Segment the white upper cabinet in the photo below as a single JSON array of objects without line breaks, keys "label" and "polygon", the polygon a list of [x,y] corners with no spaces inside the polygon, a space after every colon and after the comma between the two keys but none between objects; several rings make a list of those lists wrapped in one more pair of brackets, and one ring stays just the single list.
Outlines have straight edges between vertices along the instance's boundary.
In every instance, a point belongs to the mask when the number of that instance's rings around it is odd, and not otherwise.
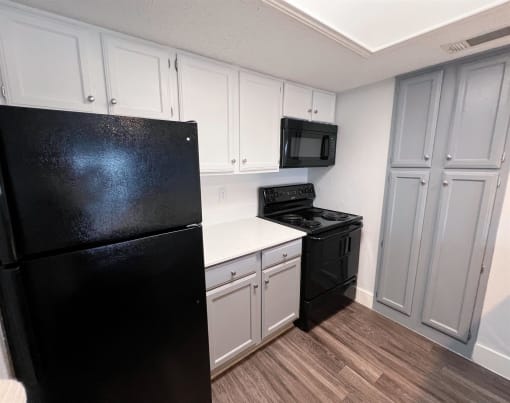
[{"label": "white upper cabinet", "polygon": [[178,54],[178,61],[179,103],[181,121],[195,120],[198,125],[198,130],[200,161],[200,169],[202,173],[233,173],[238,165],[238,152],[237,148],[238,132],[238,75],[236,70],[226,65],[220,64],[200,57]]},{"label": "white upper cabinet", "polygon": [[307,120],[310,120],[312,116],[312,107],[313,91],[311,88],[286,82],[284,85],[284,96],[283,113],[285,116]]},{"label": "white upper cabinet", "polygon": [[240,156],[241,160],[240,171],[244,172],[251,171],[274,171],[279,169],[280,125],[282,114],[282,93],[283,81],[253,73],[240,71]]},{"label": "white upper cabinet", "polygon": [[3,9],[0,15],[0,41],[3,52],[1,69],[4,77],[4,89],[8,104],[19,106],[58,109],[87,112],[106,113],[105,96],[99,34],[93,32],[80,26],[54,19],[15,11],[10,12]]},{"label": "white upper cabinet", "polygon": [[335,112],[336,94],[314,89],[298,84],[286,82],[284,88],[283,115],[289,117],[308,120],[331,123],[335,123]]},{"label": "white upper cabinet", "polygon": [[336,94],[317,90],[313,90],[313,105],[312,120],[321,122],[334,123],[335,121],[335,112]]},{"label": "white upper cabinet", "polygon": [[177,92],[176,73],[172,65],[175,58],[175,53],[168,49],[135,40],[129,40],[110,35],[102,34],[109,109],[111,114],[160,119],[177,119]]}]

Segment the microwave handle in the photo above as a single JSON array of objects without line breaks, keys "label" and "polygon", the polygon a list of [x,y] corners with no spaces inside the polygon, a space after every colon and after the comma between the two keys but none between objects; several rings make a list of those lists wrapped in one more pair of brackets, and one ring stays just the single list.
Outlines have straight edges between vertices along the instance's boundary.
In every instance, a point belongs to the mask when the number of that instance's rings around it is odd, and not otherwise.
[{"label": "microwave handle", "polygon": [[322,139],[321,150],[321,154],[320,158],[323,160],[328,160],[329,158],[330,141],[329,136],[323,136]]}]

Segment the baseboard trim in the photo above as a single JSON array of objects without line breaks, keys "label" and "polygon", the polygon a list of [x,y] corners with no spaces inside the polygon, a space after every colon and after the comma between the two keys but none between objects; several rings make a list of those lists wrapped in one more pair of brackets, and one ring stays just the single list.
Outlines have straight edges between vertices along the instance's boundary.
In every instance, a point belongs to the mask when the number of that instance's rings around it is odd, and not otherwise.
[{"label": "baseboard trim", "polygon": [[510,357],[494,350],[480,343],[476,343],[473,350],[472,359],[473,361],[495,373],[505,378],[510,380]]},{"label": "baseboard trim", "polygon": [[351,287],[346,291],[346,295],[362,305],[363,305],[371,309],[373,309],[373,297],[374,297],[373,293],[369,291],[359,287]]}]

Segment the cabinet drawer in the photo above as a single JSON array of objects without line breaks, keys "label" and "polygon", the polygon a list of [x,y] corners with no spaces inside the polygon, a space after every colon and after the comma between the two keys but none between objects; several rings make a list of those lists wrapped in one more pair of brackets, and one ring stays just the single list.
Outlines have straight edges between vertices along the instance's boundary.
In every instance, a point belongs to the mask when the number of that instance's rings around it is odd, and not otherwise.
[{"label": "cabinet drawer", "polygon": [[262,251],[262,270],[272,266],[276,265],[302,255],[302,243],[301,239],[299,239]]},{"label": "cabinet drawer", "polygon": [[214,288],[218,286],[235,280],[256,272],[260,267],[260,253],[255,253],[240,258],[216,265],[206,269],[205,275],[206,277],[206,286],[207,290]]}]

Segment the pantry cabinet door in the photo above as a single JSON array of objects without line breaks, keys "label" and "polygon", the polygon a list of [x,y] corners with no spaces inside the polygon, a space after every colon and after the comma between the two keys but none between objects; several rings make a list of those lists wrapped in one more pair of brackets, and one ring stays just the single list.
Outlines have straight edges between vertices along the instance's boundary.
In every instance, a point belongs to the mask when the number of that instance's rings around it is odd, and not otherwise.
[{"label": "pantry cabinet door", "polygon": [[437,219],[435,226],[431,262],[426,286],[422,319],[423,323],[464,342],[468,340],[469,330],[473,313],[492,212],[497,186],[498,172],[474,172],[450,171],[443,174]]},{"label": "pantry cabinet door", "polygon": [[181,121],[197,121],[198,127],[200,169],[201,173],[233,173],[238,165],[237,145],[238,133],[238,74],[234,68],[202,58],[178,54],[179,97],[180,115]]},{"label": "pantry cabinet door", "polygon": [[284,116],[289,117],[307,120],[311,120],[312,114],[312,103],[313,91],[311,88],[296,84],[286,82],[284,85],[283,112]]},{"label": "pantry cabinet door", "polygon": [[382,256],[380,263],[378,289],[376,295],[378,301],[409,316],[411,312],[414,289],[419,257],[429,177],[429,173],[425,171],[404,171],[395,169],[390,171],[388,196],[387,196],[382,248],[381,250]]},{"label": "pantry cabinet door", "polygon": [[507,54],[461,65],[458,69],[455,102],[446,155],[444,155],[445,167],[450,168],[499,168],[501,165],[505,141],[507,135],[510,112],[510,55]]},{"label": "pantry cabinet door", "polygon": [[256,273],[212,290],[206,292],[210,358],[211,370],[235,357],[243,351],[259,343],[261,331],[260,323],[260,275]]},{"label": "pantry cabinet door", "polygon": [[318,90],[313,90],[313,105],[312,120],[315,121],[330,123],[335,123],[336,94],[322,91]]},{"label": "pantry cabinet door", "polygon": [[159,119],[178,119],[177,108],[177,94],[176,73],[172,65],[176,55],[167,49],[140,41],[126,39],[110,35],[102,35],[109,108],[110,114]]},{"label": "pantry cabinet door", "polygon": [[438,116],[443,75],[443,71],[439,70],[399,80],[397,90],[397,100],[395,105],[393,129],[393,147],[391,163],[392,167],[430,167],[431,163]]},{"label": "pantry cabinet door", "polygon": [[240,170],[244,172],[251,171],[277,171],[279,166],[280,126],[282,115],[282,95],[283,81],[252,73],[242,71],[240,75],[240,155],[241,161]]},{"label": "pantry cabinet door", "polygon": [[16,11],[9,12],[2,10],[0,17],[0,39],[2,51],[2,61],[1,68],[4,80],[4,88],[7,104],[18,106],[44,108],[86,112],[106,113],[105,92],[102,68],[100,40],[99,35],[80,26],[58,20]]},{"label": "pantry cabinet door", "polygon": [[285,326],[295,321],[299,317],[301,262],[300,257],[287,262],[264,270],[262,274],[262,339],[276,332]]}]

